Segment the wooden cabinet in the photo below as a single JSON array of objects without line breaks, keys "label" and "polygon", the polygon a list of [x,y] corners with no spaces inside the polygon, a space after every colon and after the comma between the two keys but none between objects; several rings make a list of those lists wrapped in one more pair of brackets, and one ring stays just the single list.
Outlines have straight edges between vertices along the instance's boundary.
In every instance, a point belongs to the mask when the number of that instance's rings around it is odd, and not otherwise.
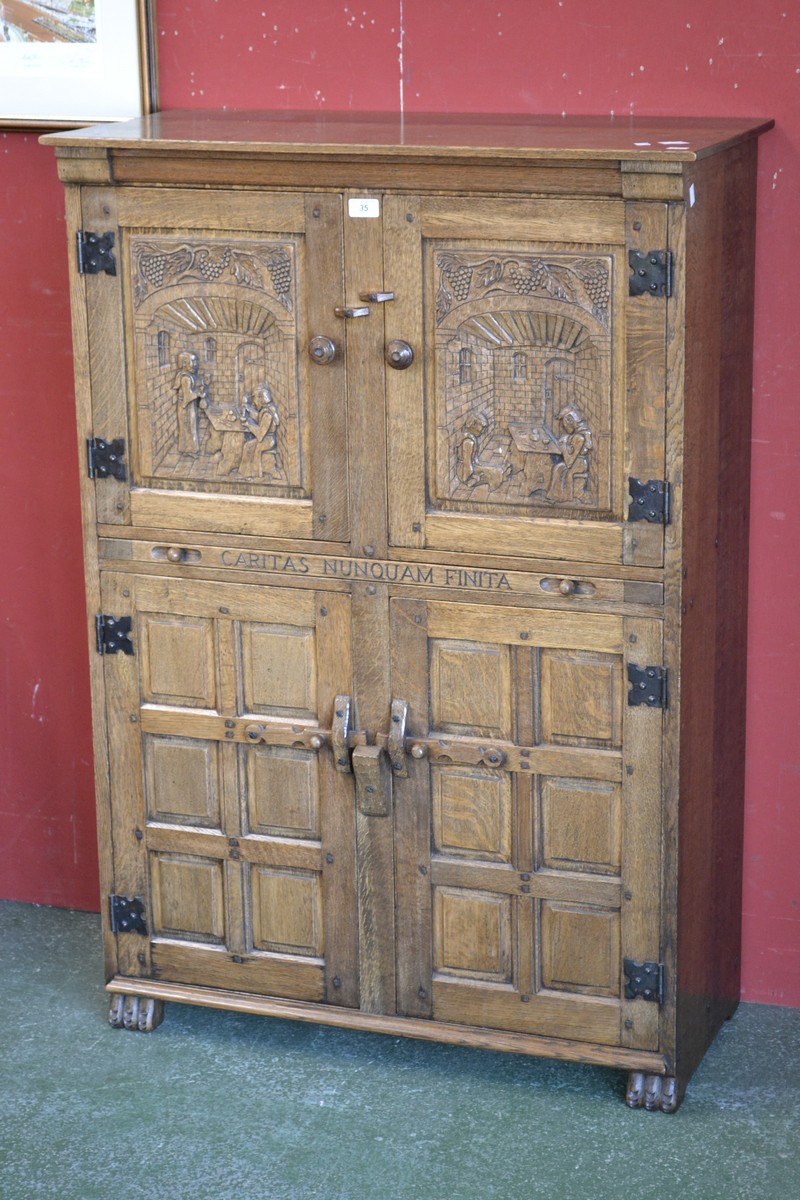
[{"label": "wooden cabinet", "polygon": [[144,121],[52,136],[68,197],[80,445],[89,456],[83,487],[107,975],[113,1024],[152,1029],[167,999],[618,1066],[629,1071],[628,1103],[672,1112],[714,1033],[738,1002],[754,188],[757,136],[769,122],[630,122],[309,115],[164,113]]}]

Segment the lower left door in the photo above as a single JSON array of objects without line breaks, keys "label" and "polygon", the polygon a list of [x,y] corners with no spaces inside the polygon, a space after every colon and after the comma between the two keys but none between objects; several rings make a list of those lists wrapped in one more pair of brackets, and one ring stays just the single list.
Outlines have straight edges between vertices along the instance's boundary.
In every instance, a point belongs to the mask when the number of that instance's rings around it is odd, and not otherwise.
[{"label": "lower left door", "polygon": [[268,587],[106,572],[102,580],[103,618],[131,617],[130,645],[105,654],[103,663],[109,748],[113,894],[142,902],[146,932],[117,933],[117,971],[123,975],[349,1006],[358,1004],[352,775],[337,768],[330,740],[352,687],[350,595],[295,587]]}]

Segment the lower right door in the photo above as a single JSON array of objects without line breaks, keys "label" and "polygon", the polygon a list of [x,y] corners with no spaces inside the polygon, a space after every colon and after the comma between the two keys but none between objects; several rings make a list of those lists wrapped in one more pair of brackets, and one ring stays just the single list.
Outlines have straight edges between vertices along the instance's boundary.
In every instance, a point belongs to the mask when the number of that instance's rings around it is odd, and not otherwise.
[{"label": "lower right door", "polygon": [[625,998],[624,960],[653,961],[659,959],[660,913],[661,775],[663,709],[651,691],[630,684],[627,666],[660,667],[663,661],[661,620],[615,614],[402,598],[392,599],[393,696],[407,705],[406,776],[396,767],[395,798],[398,1007],[402,1013],[443,1021],[613,1046],[656,1049],[659,1006]]}]

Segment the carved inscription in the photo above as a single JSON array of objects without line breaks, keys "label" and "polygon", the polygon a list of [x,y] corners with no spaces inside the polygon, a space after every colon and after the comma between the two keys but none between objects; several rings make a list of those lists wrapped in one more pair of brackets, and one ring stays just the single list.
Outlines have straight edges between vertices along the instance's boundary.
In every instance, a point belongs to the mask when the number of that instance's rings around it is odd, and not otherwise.
[{"label": "carved inscription", "polygon": [[248,570],[272,572],[288,575],[304,575],[351,580],[369,580],[388,583],[425,584],[436,587],[509,591],[513,590],[512,583],[507,572],[457,567],[431,566],[361,559],[325,557],[230,550],[222,550],[218,556],[222,566]]},{"label": "carved inscription", "polygon": [[245,490],[244,483],[279,490],[280,494],[303,494],[301,415],[297,381],[295,305],[295,245],[290,242],[195,242],[135,237],[131,238],[139,471],[144,478],[179,487],[182,480],[218,489]]},{"label": "carved inscription", "polygon": [[610,510],[611,403],[610,370],[612,339],[610,298],[613,266],[612,257],[563,254],[503,256],[441,249],[433,255],[436,370],[436,495],[450,510],[476,506],[489,511],[509,511],[508,506],[562,511],[567,514],[606,513]]}]

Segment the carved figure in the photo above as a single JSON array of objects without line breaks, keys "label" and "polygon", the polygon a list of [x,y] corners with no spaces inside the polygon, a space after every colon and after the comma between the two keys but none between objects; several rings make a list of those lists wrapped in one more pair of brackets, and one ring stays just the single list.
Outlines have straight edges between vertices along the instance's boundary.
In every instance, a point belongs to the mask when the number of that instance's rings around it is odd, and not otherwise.
[{"label": "carved figure", "polygon": [[198,356],[191,352],[181,352],[177,357],[177,371],[172,387],[176,394],[178,435],[177,440],[178,452],[195,457],[200,453],[199,404],[206,399],[206,386],[198,378]]},{"label": "carved figure", "polygon": [[553,464],[546,497],[555,503],[569,503],[582,498],[588,490],[589,474],[589,455],[593,448],[592,433],[577,407],[569,406],[560,411],[557,418],[564,432],[557,440],[559,453],[553,455]]},{"label": "carved figure", "polygon": [[[268,385],[264,384],[244,397],[243,425],[245,442],[242,452],[240,472],[247,477],[264,476],[272,473],[280,474],[281,468],[277,446],[277,433],[280,422],[279,412]],[[271,467],[265,467],[265,460],[271,461]]]},{"label": "carved figure", "polygon": [[484,414],[473,414],[464,425],[456,449],[456,477],[459,483],[470,488],[487,486],[490,492],[498,489],[509,477],[512,469],[510,463],[491,464],[483,461],[479,457],[491,424]]},{"label": "carved figure", "polygon": [[475,468],[480,447],[480,440],[488,428],[488,420],[481,414],[471,416],[463,427],[462,434],[457,446],[457,454],[456,475],[460,483],[474,486],[477,481]]}]

